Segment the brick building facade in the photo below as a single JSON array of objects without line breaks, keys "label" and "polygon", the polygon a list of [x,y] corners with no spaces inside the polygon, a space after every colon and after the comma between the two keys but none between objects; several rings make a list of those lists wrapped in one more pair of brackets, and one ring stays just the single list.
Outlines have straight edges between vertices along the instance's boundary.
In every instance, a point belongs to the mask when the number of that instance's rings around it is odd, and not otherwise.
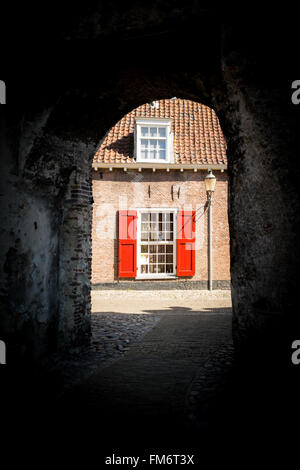
[{"label": "brick building facade", "polygon": [[208,288],[208,232],[207,201],[204,178],[211,169],[217,179],[212,206],[212,259],[214,287],[230,287],[229,234],[227,214],[227,173],[226,144],[216,114],[208,107],[189,100],[172,98],[143,105],[128,113],[106,134],[95,155],[93,163],[93,194],[92,261],[92,285],[129,282],[131,287],[161,281],[169,285],[177,285],[183,281],[189,287],[194,286]]}]

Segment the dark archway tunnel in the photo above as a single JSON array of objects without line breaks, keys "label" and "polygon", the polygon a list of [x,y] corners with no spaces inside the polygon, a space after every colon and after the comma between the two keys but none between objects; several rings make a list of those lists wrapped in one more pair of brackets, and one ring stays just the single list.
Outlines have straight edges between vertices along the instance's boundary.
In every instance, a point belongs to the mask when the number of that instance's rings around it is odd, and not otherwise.
[{"label": "dark archway tunnel", "polygon": [[[13,363],[33,361],[56,350],[78,347],[87,340],[90,330],[91,190],[91,161],[99,142],[109,128],[131,109],[157,98],[184,97],[213,107],[217,113],[228,144],[229,172],[229,210],[233,312],[233,330],[236,347],[267,364],[271,347],[275,363],[290,368],[290,344],[299,334],[297,296],[299,261],[299,198],[297,187],[299,174],[297,129],[299,111],[290,101],[290,83],[297,78],[285,50],[293,45],[292,37],[286,37],[283,44],[277,37],[275,20],[269,27],[267,40],[263,17],[257,22],[253,38],[253,22],[246,26],[241,17],[231,18],[219,11],[197,8],[197,1],[191,9],[181,9],[157,16],[163,6],[158,2],[150,23],[141,12],[131,23],[124,11],[123,23],[130,26],[123,30],[115,14],[101,23],[103,16],[91,26],[92,12],[81,15],[80,22],[75,10],[70,31],[65,31],[63,21],[57,37],[70,40],[44,46],[43,55],[32,50],[24,56],[21,46],[17,49],[18,68],[27,70],[21,82],[12,67],[11,56],[6,58],[6,75],[8,105],[1,112],[2,237],[1,264],[3,269],[1,285],[1,339],[7,343],[7,357]],[[83,42],[71,41],[77,37],[91,39]]]}]

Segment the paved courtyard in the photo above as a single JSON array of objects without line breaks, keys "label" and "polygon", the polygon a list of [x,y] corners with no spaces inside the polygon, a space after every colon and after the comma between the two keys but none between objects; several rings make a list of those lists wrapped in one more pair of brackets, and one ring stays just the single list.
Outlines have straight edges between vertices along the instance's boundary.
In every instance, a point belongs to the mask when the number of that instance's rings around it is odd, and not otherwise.
[{"label": "paved courtyard", "polygon": [[[232,363],[231,310],[230,291],[94,291],[92,295],[92,309],[93,335],[90,346],[86,352],[80,355],[77,363],[71,360],[66,364],[65,371],[69,368],[70,380],[69,387],[62,398],[63,408],[71,410],[75,405],[77,410],[81,408],[86,415],[101,416],[101,422],[106,424],[106,430],[114,422],[113,431],[114,436],[123,428],[123,423],[134,423],[135,432],[140,429],[145,432],[158,427],[160,433],[168,432],[172,429],[196,429],[207,426],[207,400],[213,395],[214,383],[217,374],[217,380]],[[202,403],[202,413],[198,413],[198,403]],[[205,383],[209,389],[205,395]]]},{"label": "paved courtyard", "polygon": [[215,290],[211,291],[203,290],[150,290],[144,291],[127,289],[123,291],[115,290],[110,290],[92,291],[92,313],[105,312],[116,312],[133,314],[138,313],[148,314],[155,313],[164,314],[173,313],[172,308],[177,309],[182,308],[186,311],[199,311],[199,309],[204,309],[214,308],[231,307],[231,292],[228,290]]},{"label": "paved courtyard", "polygon": [[[198,463],[203,463],[203,456],[224,458],[218,445],[228,443],[229,459],[232,459],[232,442],[246,443],[245,435],[252,429],[251,444],[254,436],[263,443],[265,434],[277,436],[284,421],[286,407],[281,404],[287,383],[290,394],[294,385],[278,367],[271,368],[252,360],[252,355],[245,364],[244,358],[234,354],[231,330],[232,319],[230,293],[225,291],[208,292],[204,291],[110,291],[93,291],[92,335],[90,343],[84,351],[75,351],[67,356],[51,359],[44,381],[34,381],[34,390],[26,376],[21,386],[15,387],[14,413],[17,420],[22,414],[24,424],[33,419],[33,409],[36,416],[35,428],[39,430],[45,423],[54,429],[63,452],[82,452],[87,457],[85,449],[89,449],[90,458],[100,462],[104,455],[120,454],[125,455],[141,455],[156,452],[163,453],[197,452]],[[71,443],[71,447],[66,447],[66,435]]]}]

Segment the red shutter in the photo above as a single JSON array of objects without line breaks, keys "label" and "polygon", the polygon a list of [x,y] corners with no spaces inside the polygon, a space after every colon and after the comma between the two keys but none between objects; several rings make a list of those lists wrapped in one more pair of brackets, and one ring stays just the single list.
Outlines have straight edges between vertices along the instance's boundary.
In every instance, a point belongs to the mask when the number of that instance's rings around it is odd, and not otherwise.
[{"label": "red shutter", "polygon": [[193,276],[195,273],[195,211],[179,211],[177,217],[177,276]]},{"label": "red shutter", "polygon": [[137,211],[133,211],[121,210],[119,214],[119,277],[136,277],[137,253],[137,239]]}]

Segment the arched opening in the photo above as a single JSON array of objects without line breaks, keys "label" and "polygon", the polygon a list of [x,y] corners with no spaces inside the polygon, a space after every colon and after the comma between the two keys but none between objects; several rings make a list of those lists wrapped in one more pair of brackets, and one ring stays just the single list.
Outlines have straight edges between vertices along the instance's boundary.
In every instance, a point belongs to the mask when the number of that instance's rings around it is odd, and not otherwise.
[{"label": "arched opening", "polygon": [[[193,376],[212,350],[225,346],[231,348],[231,319],[229,233],[227,214],[227,168],[226,145],[216,114],[212,109],[198,102],[175,97],[162,99],[157,98],[151,102],[141,105],[123,116],[101,139],[92,163],[93,205],[92,240],[92,326],[99,371],[114,359],[123,359],[124,370],[118,369],[118,362],[98,380],[103,390],[99,411],[108,428],[112,416],[115,423],[124,421],[130,410],[130,421],[138,428],[142,427],[142,416],[149,429],[153,429],[153,415],[162,414],[166,422],[159,421],[166,433],[182,426],[182,405],[186,388],[192,389]],[[208,202],[204,180],[209,171],[213,171],[217,179],[213,202],[213,238],[209,240]],[[209,275],[214,276],[212,282],[213,290],[209,296]],[[83,401],[90,402],[88,390]],[[209,253],[209,241],[214,245]],[[146,344],[142,339],[147,331]]]},{"label": "arched opening", "polygon": [[[161,281],[165,288],[187,284],[187,288],[230,288],[229,232],[227,214],[227,167],[226,144],[215,112],[208,107],[194,101],[174,97],[144,104],[127,114],[110,129],[102,140],[93,160],[93,179],[92,286],[96,288],[107,287],[141,288],[151,285],[151,281]],[[217,182],[214,200],[215,217],[210,216],[213,228],[213,238],[208,229],[208,217],[209,207],[204,179],[209,171],[215,171]],[[133,234],[131,241],[121,234],[123,223],[131,227]],[[192,224],[190,235],[188,228],[189,216]],[[178,229],[181,216],[184,227]],[[160,284],[154,282],[153,289]]]},{"label": "arched opening", "polygon": [[[64,296],[60,301],[61,341],[62,345],[80,342],[89,332],[90,294],[89,290],[91,253],[91,199],[93,195],[91,189],[92,176],[91,168],[96,150],[99,146],[99,136],[103,136],[101,142],[111,127],[121,118],[132,110],[132,105],[141,106],[145,103],[152,103],[159,95],[163,99],[168,99],[175,94],[183,94],[191,102],[199,103],[214,101],[207,98],[212,91],[204,86],[204,78],[199,72],[185,73],[166,72],[162,73],[146,69],[140,71],[126,68],[122,71],[112,72],[110,81],[106,76],[100,88],[101,92],[99,105],[99,84],[95,84],[88,92],[75,89],[60,106],[60,110],[53,120],[57,126],[60,121],[65,121],[65,116],[71,117],[79,135],[83,132],[88,132],[87,140],[96,142],[92,145],[68,143],[69,163],[75,162],[67,184],[64,189],[65,199],[62,208],[63,226],[61,230],[62,235],[67,233],[67,240],[63,238],[60,252],[61,274],[60,280]],[[199,212],[203,211],[206,199],[204,177],[210,167],[209,163],[194,167],[192,161],[190,167],[184,171],[184,164],[176,173],[173,168],[168,172],[166,167],[163,171],[164,175],[176,175],[174,184],[168,183],[168,197],[174,208],[176,199],[184,206],[183,194],[180,188],[189,175],[196,188],[198,178],[201,182],[200,207],[196,208]],[[117,258],[118,254],[118,240],[116,237],[106,253],[109,254],[106,260],[99,258],[99,275],[95,279],[95,284],[100,284],[104,281],[115,282],[118,278]],[[211,167],[217,171],[219,180],[218,189],[223,195],[217,202],[224,216],[224,231],[227,241],[225,245],[221,242],[218,250],[228,250],[228,239],[226,215],[226,174],[224,162],[212,161]],[[196,272],[196,280],[205,288],[208,280],[207,241],[207,229],[202,218],[203,223],[196,241],[201,245],[204,262],[196,264],[204,273]],[[120,175],[124,182],[130,184],[131,178],[130,171],[110,170],[112,166],[105,164],[105,179],[112,182],[111,178]],[[151,170],[137,171],[137,176],[145,179],[144,184],[151,201],[151,187],[149,177],[153,179],[162,174],[162,170],[155,171]],[[227,261],[221,269],[216,279],[221,287],[229,285],[229,263],[227,251]],[[106,237],[105,232],[111,237],[118,235],[115,221],[108,226],[99,225],[94,229]],[[111,202],[108,195],[100,192],[100,200],[103,199],[95,210],[101,213]],[[103,181],[104,171],[93,169],[94,178],[99,180],[100,188]],[[70,114],[70,106],[74,107],[74,99],[77,103],[75,116]],[[106,214],[109,220],[116,218],[116,211]],[[69,121],[66,134],[73,132]],[[102,103],[108,113],[100,112]],[[102,270],[110,264],[109,272]],[[126,146],[125,139],[118,143]],[[78,235],[69,238],[70,232]],[[211,108],[198,104],[206,110]],[[111,143],[110,153],[114,151]],[[118,89],[117,98],[114,91]],[[84,117],[77,121],[79,115]],[[214,256],[219,257],[217,250]],[[155,197],[159,199],[158,192]]]},{"label": "arched opening", "polygon": [[[273,76],[261,79],[259,67],[239,40],[230,29],[222,32],[222,50],[207,46],[205,55],[210,57],[211,63],[195,58],[192,66],[181,72],[176,64],[171,71],[121,64],[92,77],[86,73],[92,61],[82,65],[80,77],[72,70],[66,92],[54,94],[57,101],[51,97],[41,110],[38,105],[24,122],[22,113],[7,116],[6,140],[0,144],[9,164],[6,169],[8,176],[3,198],[5,208],[10,207],[12,218],[6,222],[5,237],[2,253],[5,276],[3,286],[5,319],[2,339],[6,341],[8,359],[14,349],[17,354],[38,357],[58,348],[67,350],[81,346],[90,336],[91,190],[91,166],[99,138],[124,115],[144,103],[177,96],[199,102],[216,110],[228,143],[229,167],[229,220],[231,244],[231,266],[234,315],[234,331],[236,343],[249,347],[251,361],[259,349],[257,339],[264,345],[264,353],[260,357],[261,363],[269,365],[267,349],[275,343],[279,345],[273,368],[289,360],[289,346],[294,338],[291,323],[297,326],[297,258],[295,254],[299,239],[292,226],[297,217],[298,198],[296,194],[297,180],[294,175],[298,145],[292,140],[296,134],[295,115],[283,99],[286,84],[278,80],[270,92]],[[221,30],[217,28],[215,38],[221,39]],[[286,142],[290,142],[290,149],[286,150]]]},{"label": "arched opening", "polygon": [[[26,134],[19,157],[19,167],[12,163],[12,171],[22,176],[25,187],[36,188],[36,193],[20,192],[20,198],[13,203],[21,207],[25,200],[28,204],[26,217],[32,221],[31,230],[12,247],[6,240],[3,252],[7,285],[13,286],[13,291],[18,293],[23,310],[31,312],[26,318],[31,329],[40,331],[34,338],[28,338],[28,350],[43,351],[57,346],[66,348],[78,345],[89,336],[91,238],[91,166],[100,139],[122,116],[146,102],[178,96],[201,103],[216,110],[228,143],[229,205],[229,223],[231,234],[231,266],[236,336],[246,338],[250,330],[255,331],[255,323],[259,316],[258,325],[274,317],[267,312],[278,311],[278,304],[283,306],[286,290],[292,288],[283,279],[294,279],[286,274],[293,269],[292,251],[287,248],[294,236],[292,231],[285,231],[290,224],[292,207],[287,200],[287,193],[279,189],[284,182],[274,166],[278,160],[260,151],[266,144],[266,137],[261,131],[261,126],[254,122],[251,110],[245,103],[245,97],[238,85],[232,61],[237,58],[230,57],[230,62],[224,69],[223,74],[213,75],[214,67],[207,66],[206,73],[192,69],[188,72],[169,71],[159,72],[143,68],[125,67],[118,71],[114,69],[96,81],[79,77],[57,105],[49,108],[43,115],[43,129],[39,128],[41,114],[27,123]],[[16,278],[15,273],[25,271],[33,259],[38,260],[38,243],[28,252],[28,233],[45,245],[50,257],[35,274],[37,282],[49,283],[36,295],[21,277]],[[25,318],[17,308],[11,308],[6,330],[13,332],[23,328],[20,316]],[[266,212],[274,215],[275,225],[267,221]],[[274,245],[270,242],[276,234],[276,257],[272,255]],[[41,226],[58,227],[43,231],[42,235],[39,230]],[[256,106],[263,107],[264,99],[261,95]],[[278,286],[274,296],[274,275]],[[37,327],[42,314],[42,328]],[[261,256],[265,248],[269,253],[265,256]],[[38,211],[32,212],[37,203]],[[268,123],[274,127],[279,123]],[[20,225],[19,218],[14,226]],[[272,211],[276,207],[276,217]],[[6,197],[12,194],[7,190]]]}]

